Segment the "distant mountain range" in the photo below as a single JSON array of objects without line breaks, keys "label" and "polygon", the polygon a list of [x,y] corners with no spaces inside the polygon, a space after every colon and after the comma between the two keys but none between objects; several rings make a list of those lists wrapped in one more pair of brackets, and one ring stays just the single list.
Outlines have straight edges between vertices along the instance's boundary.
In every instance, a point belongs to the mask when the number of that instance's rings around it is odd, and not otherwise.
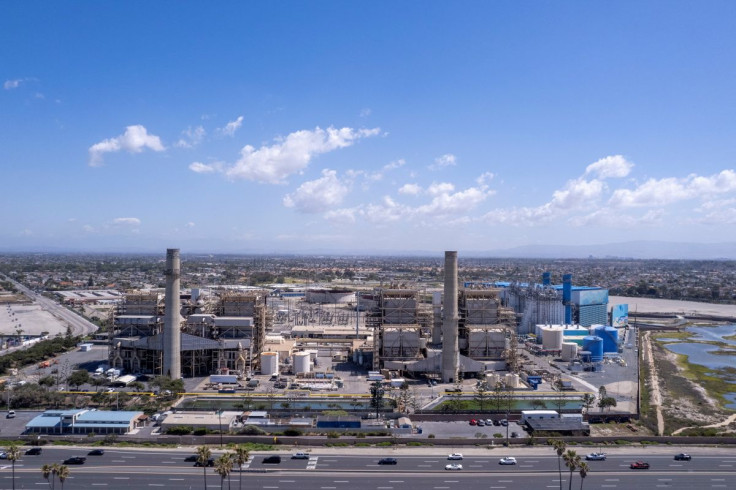
[{"label": "distant mountain range", "polygon": [[[650,241],[629,241],[631,242],[591,245],[531,245],[481,252],[476,252],[478,256],[489,257],[516,258],[597,258],[665,259],[718,260],[736,260],[736,242],[707,244],[678,242]],[[470,255],[469,251],[462,254]]]},{"label": "distant mountain range", "polygon": [[[736,260],[736,242],[705,244],[681,242],[647,241],[631,241],[627,242],[591,245],[528,245],[504,249],[484,250],[457,249],[460,258],[527,258],[550,259],[654,259],[677,260]],[[189,248],[183,243],[180,248],[184,254],[207,254],[284,256],[352,256],[441,257],[444,251],[432,250],[410,250],[324,249],[306,248],[302,250],[227,250],[226,247],[218,248],[216,243],[211,243],[211,250],[204,250],[200,247]],[[163,254],[166,250],[142,247],[121,250],[109,249],[89,250],[35,247],[24,250],[13,249],[0,246],[0,253],[99,254]]]}]

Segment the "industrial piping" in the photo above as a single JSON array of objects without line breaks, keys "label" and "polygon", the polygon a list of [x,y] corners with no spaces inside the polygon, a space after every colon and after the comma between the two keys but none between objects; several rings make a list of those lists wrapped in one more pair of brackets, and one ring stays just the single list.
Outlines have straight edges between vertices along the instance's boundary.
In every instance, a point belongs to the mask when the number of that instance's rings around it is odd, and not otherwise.
[{"label": "industrial piping", "polygon": [[445,251],[445,266],[444,297],[443,301],[444,309],[442,332],[443,337],[442,358],[442,381],[446,383],[451,383],[456,381],[458,376],[459,362],[458,327],[458,280],[457,251]]},{"label": "industrial piping", "polygon": [[180,304],[180,249],[167,249],[165,275],[166,280],[165,299],[165,309],[163,339],[163,374],[173,379],[181,379],[181,334],[180,327],[181,323]]}]

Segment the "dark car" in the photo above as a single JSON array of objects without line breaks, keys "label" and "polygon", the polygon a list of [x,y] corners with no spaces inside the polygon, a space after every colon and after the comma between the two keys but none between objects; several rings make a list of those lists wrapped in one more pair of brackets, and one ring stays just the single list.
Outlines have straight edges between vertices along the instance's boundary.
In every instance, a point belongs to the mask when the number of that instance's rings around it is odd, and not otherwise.
[{"label": "dark car", "polygon": [[94,449],[89,452],[88,453],[89,456],[100,456],[104,455],[104,449]]},{"label": "dark car", "polygon": [[681,453],[674,456],[674,460],[679,461],[690,461],[691,459],[691,455],[685,453]]},{"label": "dark car", "polygon": [[193,462],[197,461],[198,457],[197,455],[191,455],[184,458],[185,463],[186,462]]},{"label": "dark car", "polygon": [[281,456],[277,455],[273,455],[267,457],[263,459],[262,463],[265,464],[280,464],[281,462]]},{"label": "dark car", "polygon": [[85,463],[86,461],[86,457],[73,456],[65,460],[64,460],[63,464],[68,465],[80,465]]},{"label": "dark car", "polygon": [[397,463],[397,459],[395,458],[383,458],[378,461],[379,466],[380,465],[396,465]]},{"label": "dark car", "polygon": [[510,437],[513,438],[519,438],[519,436],[518,432],[514,432],[516,431],[512,432],[511,431]]},{"label": "dark car", "polygon": [[209,458],[206,462],[206,463],[204,466],[200,461],[196,460],[194,466],[197,467],[203,467],[201,466],[213,467],[215,462],[214,463],[214,458]]},{"label": "dark car", "polygon": [[649,469],[650,467],[649,463],[640,461],[636,461],[636,462],[631,463],[630,468],[633,469]]},{"label": "dark car", "polygon": [[25,451],[25,455],[40,455],[42,452],[42,448],[40,447],[33,447]]},{"label": "dark car", "polygon": [[493,419],[495,420],[493,420],[493,425],[496,426],[500,426],[501,424],[502,423],[498,420]]}]

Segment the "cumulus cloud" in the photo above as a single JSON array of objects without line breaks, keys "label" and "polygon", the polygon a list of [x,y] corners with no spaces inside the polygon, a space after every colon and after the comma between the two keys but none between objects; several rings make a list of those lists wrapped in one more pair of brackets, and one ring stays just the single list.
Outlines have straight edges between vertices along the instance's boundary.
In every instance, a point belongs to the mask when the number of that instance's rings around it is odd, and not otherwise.
[{"label": "cumulus cloud", "polygon": [[245,146],[241,151],[240,159],[231,167],[226,170],[226,175],[231,178],[238,179],[244,179],[262,183],[283,184],[290,175],[303,171],[315,156],[353,145],[358,139],[379,135],[380,128],[368,129],[338,128],[330,127],[324,130],[318,127],[313,130],[300,130],[278,139],[272,146],[264,145],[257,149],[250,145]]},{"label": "cumulus cloud", "polygon": [[438,170],[450,166],[456,166],[456,159],[455,155],[451,154],[445,154],[436,158],[433,164],[429,166],[429,170]]},{"label": "cumulus cloud", "polygon": [[139,218],[131,217],[123,217],[119,218],[112,219],[112,225],[131,226],[138,226],[141,224],[141,220]]},{"label": "cumulus cloud", "polygon": [[159,152],[166,150],[159,137],[152,134],[148,134],[147,129],[141,125],[128,126],[122,135],[104,140],[91,146],[89,150],[90,159],[89,166],[98,166],[103,163],[103,154],[125,150],[131,153],[140,153],[146,148]]},{"label": "cumulus cloud", "polygon": [[393,161],[383,166],[383,170],[391,170],[399,168],[405,165],[406,161],[403,159],[399,159],[394,161]]},{"label": "cumulus cloud", "polygon": [[614,207],[624,208],[668,205],[679,201],[701,197],[721,194],[736,191],[736,172],[729,169],[708,177],[700,176],[693,174],[681,179],[672,177],[660,179],[650,179],[633,189],[617,189],[610,198],[609,204]]},{"label": "cumulus cloud", "polygon": [[177,141],[173,146],[184,148],[192,148],[200,144],[206,134],[206,130],[201,125],[194,128],[190,126],[186,130],[182,131],[182,138]]},{"label": "cumulus cloud", "polygon": [[446,194],[454,191],[455,187],[452,183],[433,183],[428,187],[427,192],[431,195],[435,195]]},{"label": "cumulus cloud", "polygon": [[622,155],[613,155],[601,159],[587,166],[585,173],[586,175],[593,174],[601,179],[626,177],[630,172],[634,165],[626,160]]},{"label": "cumulus cloud", "polygon": [[488,185],[490,181],[494,178],[494,174],[490,172],[486,172],[477,177],[475,181],[481,186]]},{"label": "cumulus cloud", "polygon": [[225,127],[217,129],[219,132],[227,136],[233,136],[237,130],[241,127],[244,118],[241,114],[236,120],[228,122]]},{"label": "cumulus cloud", "polygon": [[422,187],[417,184],[408,183],[397,189],[400,194],[414,195],[419,195],[422,191]]},{"label": "cumulus cloud", "polygon": [[316,213],[323,212],[342,203],[350,188],[337,177],[337,173],[333,170],[326,169],[322,171],[322,177],[318,179],[305,182],[299,186],[294,193],[286,195],[283,200],[283,204],[287,207],[294,208],[298,211],[304,213]]},{"label": "cumulus cloud", "polygon": [[579,216],[573,216],[569,218],[568,222],[571,226],[580,227],[596,226],[611,227],[625,227],[630,228],[644,226],[656,226],[661,224],[664,214],[664,210],[660,209],[650,210],[640,216],[624,214],[610,208],[602,208],[588,214]]},{"label": "cumulus cloud", "polygon": [[6,90],[10,90],[15,89],[19,87],[26,82],[35,80],[37,79],[31,78],[21,78],[19,79],[12,79],[6,80],[3,84],[3,88]]},{"label": "cumulus cloud", "polygon": [[196,173],[211,173],[216,171],[220,168],[218,164],[206,164],[199,162],[194,162],[189,165],[189,169]]}]

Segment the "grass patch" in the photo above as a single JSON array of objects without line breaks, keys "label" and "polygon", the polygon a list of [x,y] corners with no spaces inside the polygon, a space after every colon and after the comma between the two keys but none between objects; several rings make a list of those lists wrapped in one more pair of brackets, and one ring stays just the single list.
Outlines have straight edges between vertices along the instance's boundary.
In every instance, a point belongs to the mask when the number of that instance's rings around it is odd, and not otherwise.
[{"label": "grass patch", "polygon": [[371,447],[371,444],[366,442],[358,442],[353,445],[356,447]]},{"label": "grass patch", "polygon": [[433,446],[433,444],[425,443],[417,441],[411,441],[405,444],[407,445],[405,446],[412,447],[431,446]]},{"label": "grass patch", "polygon": [[350,445],[349,443],[343,442],[336,442],[334,443],[329,443],[325,444],[325,446],[330,447],[346,447]]},{"label": "grass patch", "polygon": [[390,441],[384,441],[376,444],[376,447],[390,447],[394,445],[394,443]]}]

